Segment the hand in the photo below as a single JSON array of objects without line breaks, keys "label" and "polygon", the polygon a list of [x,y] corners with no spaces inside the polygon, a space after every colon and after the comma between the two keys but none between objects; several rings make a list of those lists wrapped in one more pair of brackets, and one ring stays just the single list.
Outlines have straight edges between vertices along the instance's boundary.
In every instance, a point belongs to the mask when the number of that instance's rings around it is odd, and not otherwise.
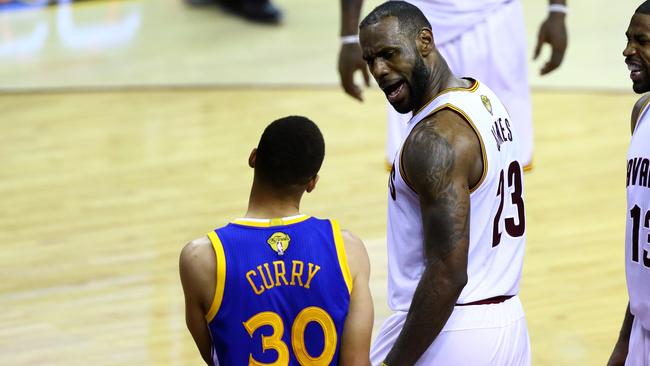
[{"label": "hand", "polygon": [[552,49],[552,53],[550,58],[540,71],[541,76],[547,74],[558,68],[562,62],[567,46],[567,32],[564,20],[565,14],[557,12],[551,12],[545,21],[541,25],[538,34],[538,38],[534,54],[534,59],[537,59],[540,53],[543,44],[548,43]]},{"label": "hand", "polygon": [[351,44],[343,44],[340,50],[338,64],[338,69],[342,87],[347,94],[360,101],[363,101],[362,94],[362,89],[354,83],[354,74],[357,70],[361,71],[367,87],[370,85],[369,75],[366,64],[363,59],[360,46],[356,43]]},{"label": "hand", "polygon": [[607,366],[624,366],[626,359],[628,351],[628,344],[619,340],[616,344],[607,364]]}]

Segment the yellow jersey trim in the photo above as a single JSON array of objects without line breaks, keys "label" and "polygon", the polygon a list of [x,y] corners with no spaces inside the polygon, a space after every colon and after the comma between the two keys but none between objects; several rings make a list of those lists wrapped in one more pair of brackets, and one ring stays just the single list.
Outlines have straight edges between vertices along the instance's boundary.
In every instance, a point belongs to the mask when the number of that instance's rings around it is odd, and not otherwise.
[{"label": "yellow jersey trim", "polygon": [[205,317],[208,322],[212,321],[216,315],[222,302],[225,287],[226,273],[226,264],[223,246],[217,234],[213,231],[207,234],[211,242],[215,252],[216,258],[216,283],[213,301]]},{"label": "yellow jersey trim", "polygon": [[343,275],[345,281],[349,292],[351,294],[353,286],[351,274],[349,268],[348,262],[341,231],[338,222],[335,220],[330,220],[332,228],[334,239],[337,255],[339,262]]},{"label": "yellow jersey trim", "polygon": [[[462,110],[451,104],[447,103],[436,108],[432,112],[416,124],[418,124],[425,120],[425,119],[443,109],[449,109],[455,112],[465,119],[474,131],[479,140],[480,144],[483,166],[482,176],[474,186],[470,188],[470,194],[477,190],[486,178],[488,170],[487,154],[483,139],[478,129],[470,118]],[[400,165],[400,175],[405,183],[414,193],[418,194],[416,190],[412,186],[404,170],[403,157],[403,153],[406,143],[405,143],[400,153],[399,163]],[[411,131],[411,132],[415,129],[415,125]]]},{"label": "yellow jersey trim", "polygon": [[298,216],[294,216],[282,218],[264,219],[259,219],[241,218],[233,220],[232,223],[245,226],[256,227],[263,227],[267,228],[269,227],[290,225],[304,221],[311,217],[307,215],[300,215]]},{"label": "yellow jersey trim", "polygon": [[531,162],[523,167],[523,172],[526,173],[532,172],[534,168],[534,166],[532,162]]},{"label": "yellow jersey trim", "polygon": [[438,97],[442,95],[450,92],[457,91],[474,92],[478,89],[479,85],[479,84],[478,80],[472,79],[473,80],[473,84],[469,87],[455,87],[444,89],[442,90],[433,97],[430,101],[426,103],[413,114],[414,116],[421,111],[427,106],[437,99]]},{"label": "yellow jersey trim", "polygon": [[470,188],[470,194],[477,190],[481,185],[484,181],[487,175],[488,169],[488,165],[486,149],[484,142],[479,130],[469,116],[465,112],[453,105],[450,104],[445,107],[454,111],[463,117],[467,121],[474,131],[478,138],[480,143],[481,152],[483,164],[483,171],[481,176],[478,182],[474,186]]}]

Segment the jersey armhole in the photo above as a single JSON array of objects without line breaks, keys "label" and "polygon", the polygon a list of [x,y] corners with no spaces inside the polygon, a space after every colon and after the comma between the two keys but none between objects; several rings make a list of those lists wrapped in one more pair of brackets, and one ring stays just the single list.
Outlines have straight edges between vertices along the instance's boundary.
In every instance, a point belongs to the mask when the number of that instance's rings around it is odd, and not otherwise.
[{"label": "jersey armhole", "polygon": [[212,244],[216,258],[216,284],[214,297],[211,305],[205,317],[208,323],[212,321],[216,315],[221,305],[225,286],[226,268],[225,254],[224,253],[223,246],[218,236],[215,231],[212,231],[207,234]]},{"label": "jersey armhole", "polygon": [[443,107],[448,109],[458,114],[462,118],[466,121],[466,122],[472,129],[479,141],[482,159],[483,170],[480,178],[477,183],[470,187],[470,194],[473,193],[480,188],[480,187],[485,180],[488,172],[488,165],[486,148],[482,137],[479,130],[469,116],[463,111],[457,107],[451,104],[448,104]]},{"label": "jersey armhole", "polygon": [[352,278],[350,272],[342,234],[338,222],[335,220],[330,220],[331,225],[334,239],[335,246],[339,263],[343,276],[345,282],[349,293],[351,294],[352,290]]},{"label": "jersey armhole", "polygon": [[[446,103],[436,108],[420,121],[416,125],[429,116],[433,115],[435,113],[444,109],[448,109],[459,115],[472,129],[479,140],[483,166],[482,174],[478,182],[472,187],[470,187],[470,194],[476,191],[484,181],[488,172],[488,165],[486,148],[482,137],[478,129],[468,115],[463,111],[457,107],[449,103]],[[399,167],[401,178],[411,190],[417,194],[417,192],[410,183],[404,171],[402,157],[406,141],[400,151],[399,161],[400,167]]]}]

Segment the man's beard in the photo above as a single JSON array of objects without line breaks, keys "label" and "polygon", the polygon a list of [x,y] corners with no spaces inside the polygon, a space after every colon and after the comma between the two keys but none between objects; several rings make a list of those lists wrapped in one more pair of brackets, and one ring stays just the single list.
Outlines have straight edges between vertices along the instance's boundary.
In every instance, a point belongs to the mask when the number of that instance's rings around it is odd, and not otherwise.
[{"label": "man's beard", "polygon": [[417,57],[413,68],[411,82],[410,86],[410,90],[413,102],[413,109],[419,108],[423,105],[425,101],[423,100],[427,91],[430,73],[421,57]]}]

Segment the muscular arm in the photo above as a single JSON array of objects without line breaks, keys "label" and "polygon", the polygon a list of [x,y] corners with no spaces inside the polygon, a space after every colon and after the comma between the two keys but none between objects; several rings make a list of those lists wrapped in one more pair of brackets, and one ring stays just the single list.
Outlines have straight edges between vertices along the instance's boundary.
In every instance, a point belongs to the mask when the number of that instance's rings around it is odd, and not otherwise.
[{"label": "muscular arm", "polygon": [[390,366],[399,365],[413,365],[436,338],[450,316],[458,298],[467,281],[467,260],[469,241],[470,185],[476,175],[476,161],[481,162],[480,146],[477,137],[460,117],[451,111],[442,111],[419,124],[408,138],[405,147],[402,167],[412,187],[419,194],[424,232],[424,251],[426,266],[416,290],[403,328],[394,346],[387,356],[385,363]]},{"label": "muscular arm", "polygon": [[634,317],[630,312],[629,303],[628,304],[624,319],[619,335],[618,339],[613,351],[607,364],[607,366],[623,366],[627,357],[629,342],[630,335]]},{"label": "muscular arm", "polygon": [[180,276],[183,288],[185,300],[185,306],[186,324],[196,344],[203,359],[207,365],[213,365],[211,350],[212,344],[205,317],[213,299],[216,280],[216,258],[209,239],[206,237],[189,242],[183,249],[180,256],[179,265]]},{"label": "muscular arm", "polygon": [[348,263],[353,281],[353,287],[350,300],[350,306],[343,330],[339,360],[339,366],[370,366],[369,355],[371,334],[374,317],[373,312],[373,305],[369,287],[370,266],[367,252],[362,241],[350,232],[343,231],[343,237],[348,259]]}]

